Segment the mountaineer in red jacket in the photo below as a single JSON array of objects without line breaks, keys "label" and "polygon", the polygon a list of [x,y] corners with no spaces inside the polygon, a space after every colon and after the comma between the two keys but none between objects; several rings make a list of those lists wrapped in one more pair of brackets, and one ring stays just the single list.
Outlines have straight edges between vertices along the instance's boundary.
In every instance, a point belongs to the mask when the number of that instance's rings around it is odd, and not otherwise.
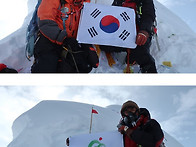
[{"label": "mountaineer in red jacket", "polygon": [[122,118],[120,122],[117,127],[118,127],[118,131],[123,134],[124,142],[124,147],[158,147],[162,144],[164,136],[164,135],[161,128],[159,124],[156,120],[152,119],[151,119],[149,111],[145,108],[139,108],[138,106],[135,102],[131,101],[127,101],[122,105],[121,112]]},{"label": "mountaineer in red jacket", "polygon": [[84,2],[90,2],[90,0],[42,0],[37,13],[39,19],[38,21],[39,33],[37,40],[35,44],[34,54],[35,60],[31,70],[33,74],[34,73],[55,73],[60,72],[73,73],[78,72],[87,73],[91,71],[93,66],[94,68],[98,67],[98,57],[95,50],[92,45],[82,44],[78,44],[76,38],[81,10]]}]

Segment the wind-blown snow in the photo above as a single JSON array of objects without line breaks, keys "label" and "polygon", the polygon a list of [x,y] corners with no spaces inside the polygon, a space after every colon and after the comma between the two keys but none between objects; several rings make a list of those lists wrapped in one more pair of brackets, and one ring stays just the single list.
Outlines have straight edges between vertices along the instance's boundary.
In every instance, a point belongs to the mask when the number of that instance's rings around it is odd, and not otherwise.
[{"label": "wind-blown snow", "polygon": [[[20,116],[14,121],[12,129],[13,131],[13,141],[7,146],[10,147],[55,147],[65,147],[65,139],[68,137],[80,134],[89,134],[90,120],[92,105],[81,103],[72,102],[64,101],[43,101],[37,104],[37,105]],[[105,108],[96,106],[93,107],[99,114],[93,114],[93,118],[92,133],[110,131],[118,129],[116,127],[120,119],[120,106],[117,105],[113,106],[109,106]],[[182,145],[169,135],[164,131],[165,137],[164,141],[167,147],[182,147]]]},{"label": "wind-blown snow", "polygon": [[[158,24],[158,30],[159,42],[161,47],[161,51],[158,50],[156,45],[155,38],[152,42],[151,50],[152,54],[156,61],[157,69],[158,67],[158,72],[163,73],[196,73],[196,44],[195,39],[196,41],[196,34],[188,27],[189,26],[165,7],[155,0],[154,2],[156,7],[156,11]],[[25,36],[27,25],[31,19],[32,13],[37,2],[37,0],[28,0],[28,14],[24,21],[23,26],[18,30],[0,41],[0,63],[3,63],[18,70],[22,73],[30,73],[30,68],[33,62],[33,57],[30,63],[25,57]],[[124,68],[126,67],[124,60],[126,55],[123,53],[114,53],[113,56],[116,62],[116,63],[112,68],[108,66],[107,60],[104,52],[101,52],[100,61],[100,65],[98,69],[93,69],[92,73],[96,72],[99,73],[122,73]],[[173,68],[166,68],[161,66],[163,61],[171,61]],[[97,0],[97,3],[111,5],[112,0]],[[91,1],[94,2],[95,0]]]}]

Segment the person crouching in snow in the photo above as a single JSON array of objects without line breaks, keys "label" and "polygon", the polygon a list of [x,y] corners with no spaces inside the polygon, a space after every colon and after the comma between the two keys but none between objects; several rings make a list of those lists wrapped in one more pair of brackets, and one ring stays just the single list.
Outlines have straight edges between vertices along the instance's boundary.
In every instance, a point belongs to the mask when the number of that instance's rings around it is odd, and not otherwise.
[{"label": "person crouching in snow", "polygon": [[158,147],[162,144],[164,136],[164,135],[159,123],[156,120],[152,119],[151,119],[149,111],[145,108],[139,108],[137,104],[135,102],[131,101],[127,101],[122,105],[121,112],[122,117],[117,127],[118,127],[118,131],[122,134],[123,134],[124,143],[124,147]]}]

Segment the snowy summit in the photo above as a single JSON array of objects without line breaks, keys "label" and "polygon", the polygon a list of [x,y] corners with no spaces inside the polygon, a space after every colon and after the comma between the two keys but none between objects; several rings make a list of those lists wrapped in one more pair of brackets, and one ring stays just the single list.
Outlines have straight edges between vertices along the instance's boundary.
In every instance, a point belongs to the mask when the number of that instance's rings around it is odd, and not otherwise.
[{"label": "snowy summit", "polygon": [[[157,40],[153,39],[151,49],[152,56],[155,58],[156,62],[157,69],[159,73],[196,73],[196,62],[195,64],[196,56],[196,34],[189,28],[187,24],[174,14],[161,4],[155,0],[154,1],[156,10],[158,34],[158,40],[160,47],[160,51],[157,47],[156,41]],[[36,4],[38,0],[28,0],[28,14],[25,19],[22,27],[15,32],[0,41],[0,63],[3,63],[17,70],[21,73],[29,73],[33,60],[28,61],[25,56],[25,44],[26,32],[27,26],[32,16],[33,11]],[[114,53],[113,57],[116,62],[116,64],[111,67],[108,65],[106,57],[104,52],[101,52],[100,59],[100,65],[97,69],[92,71],[92,73],[123,73],[123,71],[126,66],[124,61],[125,57],[125,53]],[[111,5],[112,0],[97,0],[97,3]],[[170,62],[172,67],[166,66],[162,64],[165,62]]]}]

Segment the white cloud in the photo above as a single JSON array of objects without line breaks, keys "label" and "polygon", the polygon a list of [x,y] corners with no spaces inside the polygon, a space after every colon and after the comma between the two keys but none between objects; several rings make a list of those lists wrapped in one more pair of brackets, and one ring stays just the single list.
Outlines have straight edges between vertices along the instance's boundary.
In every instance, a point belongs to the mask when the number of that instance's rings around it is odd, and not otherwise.
[{"label": "white cloud", "polygon": [[42,100],[56,100],[60,99],[59,96],[60,95],[66,90],[66,88],[61,86],[41,86],[37,87],[32,87],[32,89],[31,93],[37,96],[37,99]]},{"label": "white cloud", "polygon": [[174,136],[180,140],[185,141],[191,138],[194,138],[194,132],[196,131],[195,126],[196,119],[195,121],[196,115],[196,101],[195,97],[196,93],[196,88],[192,88],[194,89],[190,89],[188,92],[184,93],[180,92],[179,97],[174,97],[174,105],[176,105],[175,110],[176,108],[176,112],[172,114],[170,118],[169,119],[164,121],[161,123],[164,130],[170,134]]},{"label": "white cloud", "polygon": [[1,94],[0,101],[1,101],[0,106],[0,119],[1,117],[0,128],[1,132],[0,133],[0,142],[5,145],[1,145],[4,146],[5,146],[6,141],[7,143],[11,141],[12,137],[12,133],[11,129],[13,121],[20,115],[35,105],[37,103],[28,98],[28,93],[25,93],[25,90],[22,90],[25,88],[17,87],[0,87],[0,96]]},{"label": "white cloud", "polygon": [[27,0],[16,0],[18,1],[13,0],[11,1],[1,0],[0,5],[0,27],[1,29],[0,38],[1,40],[4,36],[5,37],[13,32],[19,28],[23,23],[24,19],[27,14]]},{"label": "white cloud", "polygon": [[189,92],[185,94],[181,94],[181,98],[179,100],[180,106],[178,110],[176,111],[179,113],[181,113],[189,111],[194,112],[192,111],[196,112],[196,96],[195,98],[196,94],[196,88],[189,91]]}]

